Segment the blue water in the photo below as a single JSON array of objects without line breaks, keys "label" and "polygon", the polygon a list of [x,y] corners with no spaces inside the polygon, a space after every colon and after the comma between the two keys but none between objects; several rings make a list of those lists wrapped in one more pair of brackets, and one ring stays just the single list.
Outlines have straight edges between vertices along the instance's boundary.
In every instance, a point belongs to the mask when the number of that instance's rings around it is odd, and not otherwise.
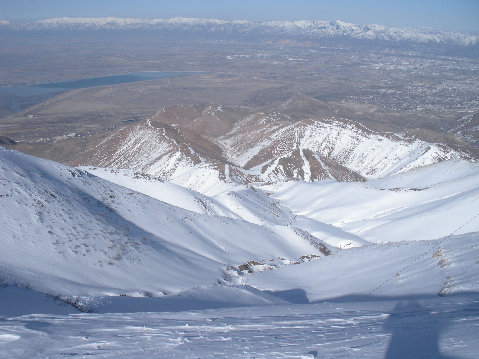
[{"label": "blue water", "polygon": [[89,88],[93,87],[154,80],[159,79],[184,76],[194,74],[190,72],[139,72],[135,73],[124,74],[87,78],[78,80],[37,84],[30,85],[14,86],[0,88],[0,117],[20,111],[50,98],[63,92],[75,89]]},{"label": "blue water", "polygon": [[94,87],[98,86],[111,85],[152,80],[158,79],[175,77],[187,75],[191,73],[183,72],[138,72],[136,73],[124,74],[89,78],[71,81],[60,82],[40,84],[34,86],[39,88],[60,89],[66,89],[68,90]]}]

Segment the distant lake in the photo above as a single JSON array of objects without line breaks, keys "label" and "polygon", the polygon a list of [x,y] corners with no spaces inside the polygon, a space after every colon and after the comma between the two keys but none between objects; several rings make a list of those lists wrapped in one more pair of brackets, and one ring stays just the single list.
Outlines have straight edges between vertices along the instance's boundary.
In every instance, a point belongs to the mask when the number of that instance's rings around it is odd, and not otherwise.
[{"label": "distant lake", "polygon": [[75,89],[88,88],[92,87],[125,83],[137,82],[168,78],[188,75],[188,72],[139,72],[135,73],[125,74],[107,76],[88,78],[70,81],[49,83],[34,85],[33,86],[41,88],[70,90]]},{"label": "distant lake", "polygon": [[134,73],[95,77],[69,81],[46,83],[28,85],[4,87],[0,87],[0,117],[8,115],[25,109],[63,92],[76,89],[88,88],[100,86],[155,80],[159,79],[177,77],[195,74],[198,72],[139,72]]}]

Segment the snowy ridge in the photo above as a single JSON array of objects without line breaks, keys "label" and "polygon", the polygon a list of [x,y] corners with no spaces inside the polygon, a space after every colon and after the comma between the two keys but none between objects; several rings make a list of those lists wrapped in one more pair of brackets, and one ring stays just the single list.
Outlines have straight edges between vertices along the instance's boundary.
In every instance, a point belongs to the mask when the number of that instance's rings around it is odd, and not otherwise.
[{"label": "snowy ridge", "polygon": [[373,40],[398,41],[409,41],[423,43],[433,42],[434,43],[446,43],[450,42],[466,46],[478,44],[479,36],[422,29],[411,29],[391,28],[384,26],[375,24],[365,25],[358,25],[337,20],[335,21],[313,21],[303,20],[301,21],[272,21],[261,24],[266,29],[279,30],[285,33],[315,36],[344,36],[358,39]]},{"label": "snowy ridge", "polygon": [[250,114],[229,109],[219,111],[220,106],[175,106],[159,111],[153,119],[130,125],[115,131],[95,145],[73,164],[118,169],[126,169],[171,182],[210,196],[240,188],[245,189],[249,183],[279,183],[291,180],[302,180],[310,182],[327,179],[342,181],[359,181],[393,175],[431,164],[454,159],[475,160],[472,154],[454,149],[444,144],[427,142],[400,134],[375,132],[354,121],[334,118],[296,120],[287,114],[276,112],[261,112]]},{"label": "snowy ridge", "polygon": [[39,20],[31,24],[32,29],[58,28],[61,27],[65,28],[69,27],[94,28],[98,29],[103,28],[113,29],[118,28],[137,28],[164,25],[180,26],[185,25],[195,26],[206,25],[212,26],[215,25],[238,24],[251,24],[251,22],[244,20],[239,20],[229,21],[216,19],[194,18],[190,18],[178,17],[166,19],[152,19],[130,18],[118,18],[114,17],[94,18],[79,18],[63,17],[61,18],[54,18]]},{"label": "snowy ridge", "polygon": [[295,21],[272,21],[256,23],[244,20],[227,21],[218,19],[186,18],[180,17],[165,19],[118,18],[113,17],[97,18],[74,18],[65,17],[45,19],[22,25],[7,24],[10,28],[20,30],[146,30],[159,30],[200,31],[230,33],[250,33],[280,35],[294,35],[318,38],[323,37],[333,37],[340,36],[363,40],[408,41],[419,43],[431,43],[450,44],[464,46],[472,46],[478,44],[479,36],[453,32],[446,32],[427,29],[409,29],[391,28],[380,25],[360,25],[343,22],[338,20],[334,21],[309,20]]},{"label": "snowy ridge", "polygon": [[299,143],[300,147],[309,149],[316,153],[335,160],[340,164],[358,173],[367,178],[385,176],[403,172],[430,164],[446,160],[466,157],[466,155],[452,150],[443,145],[427,143],[419,140],[407,141],[389,137],[372,132],[353,122],[343,123],[336,120],[330,123],[318,122],[301,129],[302,133]]},{"label": "snowy ridge", "polygon": [[[263,180],[271,182],[283,181],[292,178],[303,179],[307,181],[330,178],[341,180],[360,180],[361,176],[367,178],[376,178],[404,172],[416,168],[451,159],[473,159],[469,154],[456,151],[444,145],[428,143],[417,139],[405,139],[397,135],[376,133],[352,121],[332,119],[326,120],[308,120],[295,123],[273,123],[254,128],[251,125],[252,120],[248,119],[219,141],[226,147],[229,160],[253,171],[259,171]],[[324,163],[331,160],[335,163]],[[343,174],[333,174],[339,171]]]},{"label": "snowy ridge", "polygon": [[226,217],[245,220],[252,223],[263,225],[286,225],[292,222],[294,215],[286,209],[282,207],[262,190],[251,187],[246,188],[240,187],[226,187],[223,193],[217,190],[218,193],[212,196],[207,196],[188,188],[144,174],[126,170],[90,167],[86,166],[81,168],[97,176],[109,181],[178,207],[202,214]]},{"label": "snowy ridge", "polygon": [[231,178],[225,179],[224,165],[214,160],[206,159],[195,151],[185,140],[180,143],[166,132],[165,128],[156,128],[148,121],[126,127],[106,138],[93,148],[90,155],[79,163],[85,165],[94,164],[95,166],[122,169],[128,169],[178,184],[205,194],[214,194],[230,188],[237,187],[236,183],[230,182]]}]

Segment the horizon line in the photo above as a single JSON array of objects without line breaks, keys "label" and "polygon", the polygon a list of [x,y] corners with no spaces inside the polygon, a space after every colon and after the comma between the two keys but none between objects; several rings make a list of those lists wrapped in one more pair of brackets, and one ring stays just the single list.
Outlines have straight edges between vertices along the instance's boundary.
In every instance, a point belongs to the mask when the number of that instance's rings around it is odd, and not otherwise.
[{"label": "horizon line", "polygon": [[23,25],[43,23],[50,20],[115,20],[125,20],[141,22],[167,21],[176,20],[195,20],[207,22],[219,22],[225,24],[257,24],[280,23],[288,23],[295,24],[295,23],[308,22],[341,23],[346,25],[365,26],[380,26],[389,29],[412,30],[426,30],[444,33],[477,34],[479,34],[479,31],[444,30],[428,26],[416,27],[409,27],[391,26],[378,23],[356,23],[345,21],[338,19],[333,20],[315,19],[278,20],[270,20],[258,21],[242,19],[237,19],[229,20],[218,18],[176,16],[174,17],[151,17],[129,17],[107,16],[90,17],[82,16],[75,17],[69,16],[63,16],[59,17],[50,17],[38,19],[28,19],[22,20],[18,19],[14,20],[12,19],[0,18],[0,25],[8,26],[9,25]]}]

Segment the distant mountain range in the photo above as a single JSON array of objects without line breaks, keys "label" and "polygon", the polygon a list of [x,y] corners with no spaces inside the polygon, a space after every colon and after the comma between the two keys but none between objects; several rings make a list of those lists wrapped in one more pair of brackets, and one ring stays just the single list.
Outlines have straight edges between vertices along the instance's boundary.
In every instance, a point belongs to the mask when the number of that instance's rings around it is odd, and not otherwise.
[{"label": "distant mountain range", "polygon": [[8,29],[20,31],[53,30],[140,30],[173,31],[220,33],[264,35],[302,36],[313,38],[341,37],[364,40],[376,40],[400,42],[428,43],[467,46],[476,45],[479,41],[479,36],[471,34],[452,32],[447,32],[430,29],[409,29],[395,28],[378,25],[361,25],[338,21],[305,20],[297,21],[282,21],[252,22],[244,20],[225,21],[216,19],[186,18],[180,17],[163,19],[116,18],[112,17],[98,18],[75,18],[63,17],[46,19],[28,23],[19,24],[4,20],[0,20],[0,29]]}]

